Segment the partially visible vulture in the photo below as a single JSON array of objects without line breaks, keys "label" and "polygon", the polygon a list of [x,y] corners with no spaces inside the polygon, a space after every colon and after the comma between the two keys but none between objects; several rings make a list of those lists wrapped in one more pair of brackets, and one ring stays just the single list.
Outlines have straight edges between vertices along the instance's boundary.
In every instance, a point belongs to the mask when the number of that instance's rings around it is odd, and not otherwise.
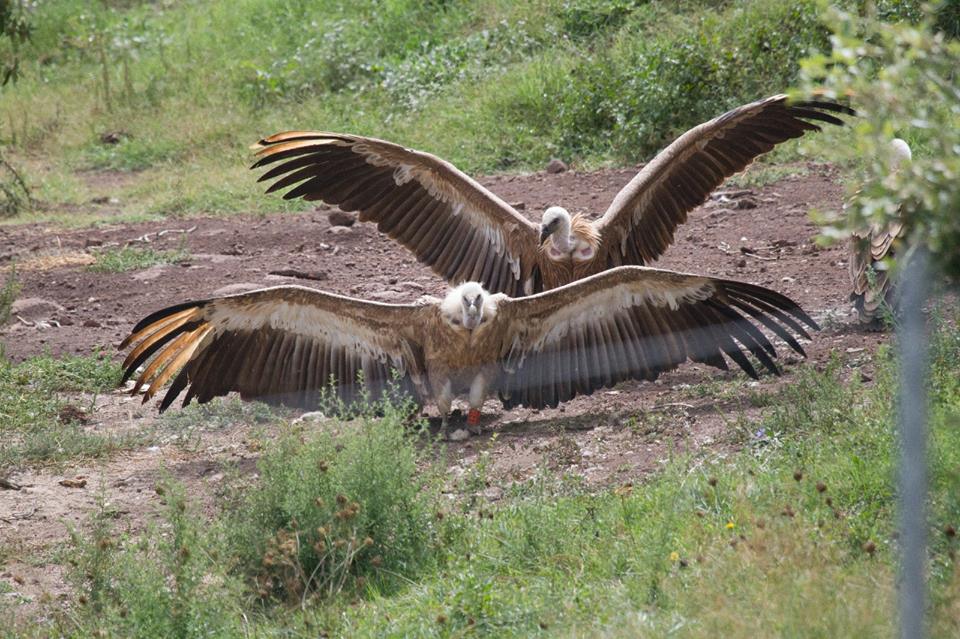
[{"label": "partially visible vulture", "polygon": [[[878,316],[882,307],[894,308],[894,288],[889,276],[885,259],[893,255],[895,241],[902,235],[903,227],[901,221],[892,221],[884,226],[872,224],[869,229],[859,232],[854,232],[851,237],[849,261],[849,270],[853,290],[849,298],[854,305],[860,323],[870,328],[880,328],[882,318]],[[891,141],[890,148],[891,154],[890,165],[891,171],[896,171],[903,160],[910,161],[912,157],[911,149],[904,140],[897,138]]]},{"label": "partially visible vulture", "polygon": [[359,220],[376,222],[378,229],[411,250],[417,258],[451,283],[478,281],[488,290],[516,297],[554,288],[619,265],[650,265],[672,243],[677,226],[728,177],[744,169],[757,157],[789,139],[821,129],[815,122],[843,125],[835,114],[854,114],[851,108],[826,100],[790,102],[786,95],[777,95],[738,107],[686,132],[651,160],[617,195],[601,218],[591,222],[582,214],[570,215],[563,207],[548,207],[539,226],[448,162],[437,157],[382,140],[343,133],[289,131],[262,139],[255,147],[259,158],[252,168],[277,164],[260,176],[259,181],[274,180],[267,193],[290,187],[284,199],[322,200],[346,211],[359,211]]},{"label": "partially visible vulture", "polygon": [[443,433],[454,397],[467,393],[470,407],[467,424],[476,427],[485,396],[497,391],[504,406],[555,407],[561,402],[629,379],[652,380],[688,359],[727,370],[726,355],[753,378],[758,374],[747,354],[775,374],[775,349],[759,327],[765,327],[799,353],[804,352],[794,335],[809,338],[804,326],[817,330],[816,324],[793,300],[757,285],[630,265],[617,268],[541,294],[517,298],[487,293],[478,283],[468,282],[452,289],[444,299],[420,304],[389,304],[370,302],[297,286],[283,286],[180,304],[155,312],[138,323],[119,348],[134,347],[123,363],[125,381],[143,365],[132,393],[146,386],[145,402],[169,380],[174,380],[158,407],[163,412],[185,388],[184,406],[194,398],[201,403],[236,390],[242,398],[311,409],[316,406],[325,387],[347,406],[360,398],[379,400],[392,389],[411,397],[420,405],[432,399],[443,417]]}]

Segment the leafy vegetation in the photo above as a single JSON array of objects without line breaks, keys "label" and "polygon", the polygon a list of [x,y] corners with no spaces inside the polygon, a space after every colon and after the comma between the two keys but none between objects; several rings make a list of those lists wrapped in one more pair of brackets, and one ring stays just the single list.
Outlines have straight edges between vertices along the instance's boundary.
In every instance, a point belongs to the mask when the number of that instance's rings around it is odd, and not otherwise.
[{"label": "leafy vegetation", "polygon": [[[181,214],[297,208],[305,205],[262,196],[248,170],[247,146],[260,135],[291,128],[345,130],[389,138],[442,155],[470,172],[539,168],[554,155],[589,166],[646,159],[683,130],[737,104],[785,90],[796,78],[800,58],[829,46],[827,29],[819,22],[820,4],[815,0],[787,3],[756,0],[737,2],[638,0],[548,0],[535,4],[490,0],[468,2],[251,0],[164,3],[52,0],[29,6],[31,38],[23,44],[22,78],[0,94],[0,140],[34,178],[36,191],[46,196],[44,216],[76,198],[55,188],[83,170],[138,172],[114,193],[134,213]],[[921,0],[878,2],[883,19],[919,19]],[[953,14],[945,10],[942,21],[951,29]],[[797,155],[790,145],[777,158]]]},{"label": "leafy vegetation", "polygon": [[[159,529],[119,538],[107,511],[74,537],[75,588],[70,616],[53,610],[50,624],[17,629],[27,634],[177,636],[216,635],[354,636],[561,635],[629,636],[669,634],[684,637],[781,635],[884,636],[894,629],[895,525],[893,406],[897,374],[891,357],[882,351],[872,385],[834,359],[823,373],[807,370],[772,403],[739,454],[699,459],[675,456],[660,475],[641,485],[627,484],[593,493],[575,481],[545,472],[533,480],[506,485],[502,500],[489,502],[482,490],[499,479],[489,475],[484,454],[455,486],[455,501],[440,496],[440,477],[425,471],[436,452],[410,435],[402,409],[340,425],[336,434],[293,426],[279,440],[267,443],[254,484],[238,474],[221,502],[221,514],[209,523],[173,481],[160,484],[168,513]],[[931,556],[932,632],[951,637],[959,631],[955,609],[960,592],[956,530],[960,520],[960,432],[953,426],[960,417],[960,335],[951,321],[942,321],[932,344]]]},{"label": "leafy vegetation", "polygon": [[[112,435],[89,431],[83,425],[96,401],[96,394],[115,388],[120,378],[120,367],[102,355],[57,359],[47,356],[36,357],[19,364],[12,363],[0,353],[0,468],[13,469],[36,463],[56,463],[75,458],[98,457],[113,451],[144,443],[146,434],[137,432]],[[87,394],[85,400],[74,399],[81,393]]]},{"label": "leafy vegetation", "polygon": [[[833,52],[830,56],[817,56],[806,62],[804,72],[808,84],[824,85],[833,94],[853,92],[864,117],[857,120],[852,141],[837,150],[841,157],[866,158],[857,187],[861,191],[851,202],[849,214],[831,221],[830,234],[835,237],[845,237],[850,230],[867,228],[872,224],[884,229],[891,220],[902,219],[907,229],[906,238],[910,244],[928,246],[940,270],[960,282],[960,197],[960,93],[957,82],[960,65],[960,41],[948,39],[942,34],[930,36],[930,25],[892,24],[835,10],[831,12]],[[913,149],[913,161],[892,172],[889,143],[893,137],[905,138]],[[946,8],[934,16],[939,20],[947,15]],[[959,16],[956,2],[952,15]]]}]

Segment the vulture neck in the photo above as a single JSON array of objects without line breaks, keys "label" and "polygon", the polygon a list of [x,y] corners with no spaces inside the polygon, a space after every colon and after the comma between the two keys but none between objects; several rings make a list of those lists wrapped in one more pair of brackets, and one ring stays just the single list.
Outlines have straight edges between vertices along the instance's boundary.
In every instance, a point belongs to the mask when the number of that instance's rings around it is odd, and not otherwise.
[{"label": "vulture neck", "polygon": [[585,251],[592,257],[599,246],[599,235],[591,222],[581,214],[577,213],[571,217],[560,217],[557,230],[549,237],[549,244],[553,246],[549,252],[554,259],[561,255],[570,256],[579,251]]},{"label": "vulture neck", "polygon": [[555,248],[561,252],[565,253],[569,253],[573,251],[576,245],[576,239],[572,232],[571,218],[567,216],[562,216],[558,218],[558,229],[551,235],[550,239]]}]

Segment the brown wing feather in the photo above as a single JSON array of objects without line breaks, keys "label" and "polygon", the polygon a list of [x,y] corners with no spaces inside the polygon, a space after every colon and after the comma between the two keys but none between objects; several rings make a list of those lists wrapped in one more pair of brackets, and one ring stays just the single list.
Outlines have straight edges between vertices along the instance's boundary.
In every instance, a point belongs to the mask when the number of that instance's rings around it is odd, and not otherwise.
[{"label": "brown wing feather", "polygon": [[[274,135],[260,141],[256,147],[259,158],[252,168],[281,163],[261,176],[260,181],[278,178],[267,192],[293,186],[283,197],[325,201],[348,211],[360,211],[360,220],[376,222],[379,230],[413,251],[417,258],[453,284],[467,281],[475,271],[482,273],[481,283],[489,290],[514,296],[523,294],[523,282],[535,264],[538,228],[502,200],[448,162],[429,154],[413,150],[382,140],[346,134],[292,131]],[[479,263],[460,258],[466,252],[483,260]],[[487,251],[476,251],[477,242],[487,245]]]},{"label": "brown wing feather", "polygon": [[892,222],[885,228],[874,227],[868,234],[852,234],[849,255],[849,269],[852,287],[850,298],[856,310],[859,321],[864,324],[872,324],[878,321],[880,308],[885,304],[892,306],[893,285],[887,270],[881,263],[888,257],[893,257],[894,242],[901,236],[903,228],[901,223]]},{"label": "brown wing feather", "polygon": [[657,155],[620,191],[596,226],[601,235],[601,254],[596,258],[609,267],[625,264],[649,264],[658,258],[673,241],[676,227],[686,221],[688,212],[703,203],[709,194],[728,177],[746,168],[755,158],[787,140],[800,137],[809,131],[819,131],[821,127],[808,121],[842,125],[843,121],[829,113],[854,114],[852,109],[830,101],[789,102],[786,95],[777,95],[741,106],[686,132]]},{"label": "brown wing feather", "polygon": [[124,363],[126,380],[143,364],[132,393],[147,385],[144,401],[150,399],[171,377],[175,380],[159,406],[164,411],[184,388],[188,389],[184,405],[194,397],[201,403],[236,390],[245,399],[257,398],[267,402],[309,408],[317,406],[322,389],[330,389],[339,400],[349,405],[366,391],[374,402],[393,389],[422,402],[424,393],[422,350],[412,327],[424,325],[422,316],[431,307],[372,303],[301,287],[287,286],[182,304],[159,311],[141,321],[122,345],[135,347]]},{"label": "brown wing feather", "polygon": [[[504,405],[550,406],[629,379],[651,380],[688,359],[726,369],[725,354],[753,378],[758,375],[748,355],[774,374],[780,372],[775,364],[776,350],[755,322],[783,339],[795,352],[804,353],[790,330],[803,337],[809,337],[799,323],[816,330],[818,326],[795,302],[769,289],[745,283],[640,267],[629,266],[616,268],[532,297],[499,300],[497,320],[503,323],[504,338],[500,361],[505,371],[499,389]],[[572,362],[561,366],[568,379],[558,379],[555,362]]]}]

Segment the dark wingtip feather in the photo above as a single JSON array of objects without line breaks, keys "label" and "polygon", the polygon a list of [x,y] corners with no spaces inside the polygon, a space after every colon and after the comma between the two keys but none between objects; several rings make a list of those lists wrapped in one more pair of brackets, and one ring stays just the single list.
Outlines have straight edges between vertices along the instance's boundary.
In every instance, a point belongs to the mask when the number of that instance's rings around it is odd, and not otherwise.
[{"label": "dark wingtip feather", "polygon": [[171,404],[186,386],[189,380],[188,371],[188,366],[184,366],[180,371],[165,394],[159,406],[159,413],[163,413]]},{"label": "dark wingtip feather", "polygon": [[[194,307],[199,308],[207,304],[210,300],[205,298],[204,300],[190,301],[177,304],[161,309],[152,313],[141,320],[131,329],[131,335],[136,333],[151,324],[155,322],[178,312]],[[128,344],[122,343],[120,348],[125,348]]]},{"label": "dark wingtip feather", "polygon": [[821,109],[852,116],[857,116],[856,110],[849,106],[838,102],[822,100],[808,100],[804,101],[791,102],[788,106],[793,107],[810,108]]}]

